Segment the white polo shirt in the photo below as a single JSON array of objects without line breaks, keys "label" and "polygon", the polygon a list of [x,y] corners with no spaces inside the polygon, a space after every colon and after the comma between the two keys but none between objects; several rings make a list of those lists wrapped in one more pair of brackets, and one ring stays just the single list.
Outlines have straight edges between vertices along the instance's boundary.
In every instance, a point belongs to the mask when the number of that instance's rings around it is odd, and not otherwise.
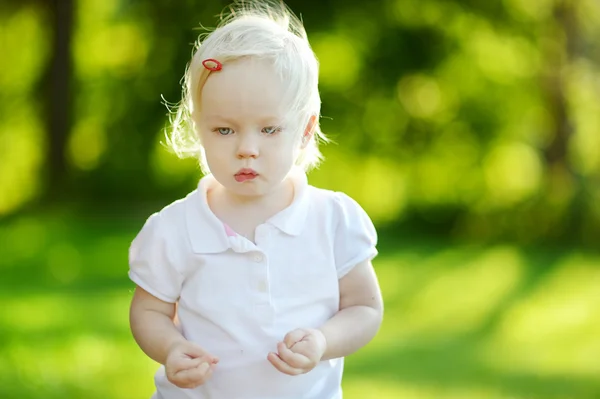
[{"label": "white polo shirt", "polygon": [[267,359],[268,352],[276,350],[276,344],[290,331],[296,328],[318,328],[339,310],[339,279],[359,263],[376,255],[376,232],[370,219],[358,204],[345,194],[316,188],[308,184],[304,172],[291,173],[295,191],[292,204],[256,229],[254,243],[230,230],[211,211],[207,202],[207,192],[217,183],[211,174],[200,180],[198,189],[151,216],[131,245],[129,278],[138,285],[161,300],[178,304],[178,315],[184,336],[220,359],[210,380],[196,389],[181,389],[168,382],[162,365],[155,376],[156,390],[155,398],[174,399],[334,399],[341,398],[342,358],[323,361],[309,373],[291,377],[276,370]]}]

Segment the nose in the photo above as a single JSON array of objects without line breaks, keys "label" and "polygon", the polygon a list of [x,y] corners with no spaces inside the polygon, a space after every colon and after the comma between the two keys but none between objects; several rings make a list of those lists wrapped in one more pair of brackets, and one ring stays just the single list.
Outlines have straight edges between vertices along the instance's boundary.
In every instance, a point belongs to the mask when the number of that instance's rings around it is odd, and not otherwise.
[{"label": "nose", "polygon": [[254,134],[250,133],[244,133],[239,135],[238,136],[237,156],[239,159],[250,158],[255,158],[259,155],[258,144],[258,138]]}]

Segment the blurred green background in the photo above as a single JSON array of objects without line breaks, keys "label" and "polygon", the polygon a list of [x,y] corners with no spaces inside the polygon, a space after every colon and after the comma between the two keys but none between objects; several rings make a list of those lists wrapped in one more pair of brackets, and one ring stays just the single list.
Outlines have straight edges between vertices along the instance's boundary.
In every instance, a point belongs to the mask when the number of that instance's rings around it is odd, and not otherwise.
[{"label": "blurred green background", "polygon": [[[600,398],[600,6],[598,0],[294,0],[287,3],[302,17],[321,64],[323,130],[336,142],[323,148],[327,161],[308,177],[314,185],[347,192],[363,205],[379,228],[381,243],[376,265],[386,302],[386,316],[381,332],[369,346],[348,358],[344,387],[348,399],[576,399]],[[135,346],[128,329],[127,312],[133,286],[127,279],[127,247],[149,214],[192,190],[201,174],[194,160],[179,160],[162,146],[168,113],[162,101],[178,102],[180,82],[201,24],[211,27],[227,2],[214,0],[4,0],[0,5],[0,398],[148,398],[153,390],[152,375],[157,367]]]}]

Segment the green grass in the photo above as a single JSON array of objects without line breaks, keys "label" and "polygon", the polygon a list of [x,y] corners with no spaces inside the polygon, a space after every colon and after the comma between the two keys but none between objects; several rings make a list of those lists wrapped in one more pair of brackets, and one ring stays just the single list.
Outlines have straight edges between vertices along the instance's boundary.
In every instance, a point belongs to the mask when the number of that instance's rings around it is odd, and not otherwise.
[{"label": "green grass", "polygon": [[[600,256],[575,249],[526,251],[514,246],[458,246],[430,240],[384,235],[376,264],[386,303],[385,321],[377,338],[360,352],[348,358],[344,384],[346,399],[590,399],[600,397],[600,316]],[[103,215],[85,218],[56,215],[17,218],[0,224],[0,398],[96,398],[125,399],[148,398],[153,391],[152,378],[156,365],[145,357],[133,342],[128,329],[127,314],[132,285],[126,277],[128,244],[144,220],[133,216],[125,219]]]}]

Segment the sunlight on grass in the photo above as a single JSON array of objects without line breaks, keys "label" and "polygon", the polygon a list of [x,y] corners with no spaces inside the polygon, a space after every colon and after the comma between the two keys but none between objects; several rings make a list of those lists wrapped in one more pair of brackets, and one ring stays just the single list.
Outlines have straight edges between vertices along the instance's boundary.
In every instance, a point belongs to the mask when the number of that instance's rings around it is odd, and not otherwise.
[{"label": "sunlight on grass", "polygon": [[530,295],[507,311],[498,330],[491,340],[487,350],[487,361],[502,370],[521,370],[546,375],[558,374],[569,375],[588,375],[595,378],[600,372],[600,319],[597,314],[600,307],[600,257],[592,257],[574,253],[564,258],[555,270],[543,279]]},{"label": "sunlight on grass", "polygon": [[491,389],[487,388],[470,387],[461,389],[457,388],[450,389],[442,387],[413,385],[402,382],[397,382],[380,380],[356,379],[344,384],[344,398],[367,399],[421,399],[425,398],[446,399],[514,399],[514,397],[504,395]]},{"label": "sunlight on grass", "polygon": [[0,367],[0,371],[14,377],[12,385],[27,387],[35,396],[37,392],[69,392],[69,397],[80,391],[91,393],[80,397],[117,398],[148,398],[153,391],[152,378],[157,366],[142,353],[134,343],[129,333],[127,313],[131,293],[127,289],[98,295],[81,295],[53,294],[16,298],[2,298],[3,307],[0,311],[0,329],[9,333],[8,345],[0,350],[0,357],[9,361],[1,363],[12,367]]},{"label": "sunlight on grass", "polygon": [[[558,255],[535,257],[514,246],[477,247],[453,245],[398,236],[383,239],[380,255],[375,262],[386,305],[384,322],[374,342],[348,358],[343,385],[348,399],[595,399],[600,388],[595,382],[600,354],[600,322],[596,315],[600,305],[600,258],[570,250]],[[0,248],[0,258],[7,261],[3,268],[11,282],[26,281],[22,269],[40,276],[18,295],[9,295],[15,287],[0,280],[0,338],[4,344],[0,349],[0,398],[148,399],[154,390],[153,376],[159,366],[140,351],[129,332],[128,311],[133,284],[127,284],[126,269],[127,246],[135,228],[111,228],[57,215],[51,218],[22,218],[0,227],[0,238],[9,245]],[[47,279],[61,280],[66,285],[51,285]]]},{"label": "sunlight on grass", "polygon": [[[25,342],[11,345],[2,355],[14,366],[8,372],[19,377],[17,381],[24,386],[38,387],[40,391],[57,391],[74,388],[89,393],[94,397],[111,398],[149,398],[152,391],[152,377],[155,366],[146,362],[137,349],[126,339],[119,340],[92,334],[62,337],[58,342],[51,343],[46,340],[42,346]],[[35,359],[35,361],[22,361],[22,359]]]},{"label": "sunlight on grass", "polygon": [[3,307],[0,311],[0,320],[2,324],[10,326],[10,330],[13,334],[25,332],[38,331],[44,331],[49,328],[65,327],[70,317],[67,312],[72,305],[69,304],[70,301],[63,297],[50,297],[45,295],[41,295],[33,298],[22,297],[17,299],[3,299]]},{"label": "sunlight on grass", "polygon": [[490,250],[463,265],[454,266],[442,265],[443,269],[436,271],[436,277],[431,279],[408,304],[407,316],[404,321],[406,330],[414,334],[433,333],[437,335],[469,332],[481,325],[498,304],[514,287],[518,282],[521,274],[522,264],[519,254],[515,249],[506,247]]},{"label": "sunlight on grass", "polygon": [[64,294],[50,293],[17,297],[2,298],[3,305],[0,309],[0,326],[4,325],[11,334],[16,336],[33,332],[51,331],[55,329],[64,329],[78,331],[90,330],[95,331],[99,326],[103,330],[108,330],[124,332],[128,329],[128,306],[132,293],[124,289],[120,291],[107,294]]},{"label": "sunlight on grass", "polygon": [[444,252],[435,258],[435,262],[425,265],[400,260],[397,264],[381,268],[380,277],[384,294],[391,299],[404,290],[411,290],[411,295],[398,306],[391,305],[390,312],[399,316],[399,320],[391,320],[391,324],[395,324],[393,339],[397,339],[423,335],[440,337],[449,334],[467,333],[479,327],[504,298],[518,283],[522,275],[523,262],[517,250],[510,247],[497,247],[489,250],[472,259],[456,259],[457,253],[450,251]]}]

